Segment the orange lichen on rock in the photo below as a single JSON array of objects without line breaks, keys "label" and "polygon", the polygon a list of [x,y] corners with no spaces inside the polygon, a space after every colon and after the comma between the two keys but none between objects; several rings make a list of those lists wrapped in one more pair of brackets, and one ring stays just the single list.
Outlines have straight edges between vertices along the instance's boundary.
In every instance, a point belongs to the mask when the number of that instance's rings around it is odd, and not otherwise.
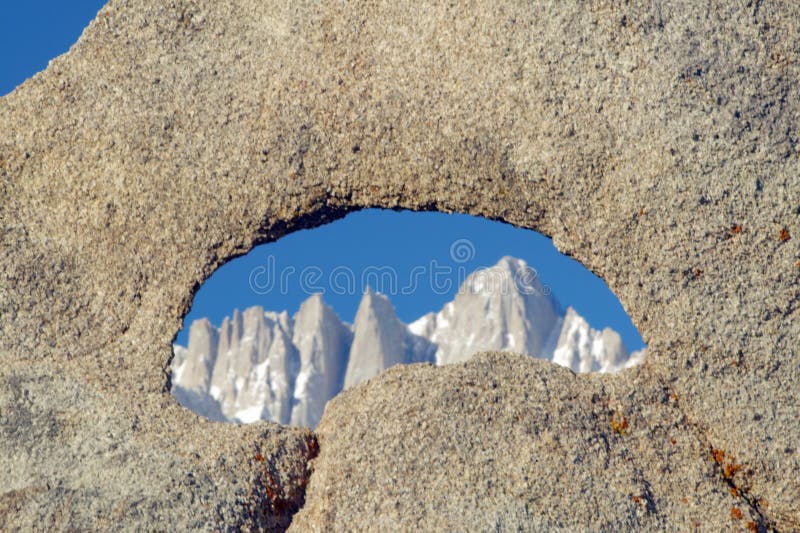
[{"label": "orange lichen on rock", "polygon": [[737,472],[741,470],[741,465],[733,463],[731,457],[731,462],[724,465],[723,470],[723,476],[728,479],[732,478]]},{"label": "orange lichen on rock", "polygon": [[712,459],[718,464],[722,464],[724,460],[725,454],[722,450],[712,448],[711,453]]},{"label": "orange lichen on rock", "polygon": [[307,448],[306,457],[309,461],[317,457],[319,453],[319,443],[317,437],[312,434],[307,437],[306,442]]},{"label": "orange lichen on rock", "polygon": [[721,472],[725,480],[731,480],[735,475],[738,472],[742,469],[742,465],[736,463],[734,457],[719,449],[711,448],[711,457],[715,463],[717,463],[721,468]]},{"label": "orange lichen on rock", "polygon": [[730,512],[731,518],[736,520],[740,520],[743,518],[743,514],[741,510],[740,509],[736,507],[732,507]]},{"label": "orange lichen on rock", "polygon": [[615,413],[611,418],[610,423],[612,431],[620,435],[624,435],[629,425],[627,419],[624,415]]}]

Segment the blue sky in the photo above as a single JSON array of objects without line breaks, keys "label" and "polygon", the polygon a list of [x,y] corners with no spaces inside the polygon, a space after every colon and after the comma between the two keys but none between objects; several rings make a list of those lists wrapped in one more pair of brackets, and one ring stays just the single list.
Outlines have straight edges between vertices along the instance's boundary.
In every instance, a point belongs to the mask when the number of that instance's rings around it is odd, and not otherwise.
[{"label": "blue sky", "polygon": [[[276,242],[263,245],[218,269],[198,292],[185,324],[205,315],[216,325],[236,307],[242,309],[251,305],[261,305],[267,309],[295,311],[308,293],[318,289],[324,292],[324,299],[347,321],[352,321],[359,299],[367,267],[392,267],[398,285],[391,298],[401,319],[408,322],[430,311],[436,311],[455,296],[458,282],[464,273],[495,264],[501,256],[510,255],[524,259],[536,270],[542,283],[551,289],[564,307],[572,306],[596,328],[609,326],[619,332],[629,350],[641,348],[644,343],[617,299],[603,282],[578,263],[558,253],[549,239],[533,231],[518,229],[506,224],[463,215],[368,210],[352,214],[342,220],[311,230],[296,232]],[[67,51],[105,2],[97,0],[63,1],[4,2],[0,15],[0,95],[7,94],[25,80],[46,67],[49,60]],[[278,275],[275,288],[267,291],[268,271],[283,273],[287,291],[281,289]],[[469,259],[462,262],[452,259],[451,249],[457,241]],[[443,283],[437,291],[429,281],[431,270],[437,270]],[[343,291],[334,282],[356,281],[356,291]],[[415,276],[419,282],[409,295],[401,292]],[[185,343],[187,334],[183,330],[176,341]]]},{"label": "blue sky", "polygon": [[[352,321],[366,283],[389,295],[401,320],[409,322],[430,311],[437,311],[456,295],[459,281],[476,269],[494,265],[504,254],[522,258],[535,269],[541,282],[552,290],[563,307],[572,306],[595,328],[610,327],[618,331],[629,349],[643,347],[643,341],[617,299],[603,281],[580,264],[557,251],[549,238],[533,231],[516,228],[510,225],[467,215],[369,209],[353,213],[343,219],[312,229],[295,232],[275,242],[262,245],[219,268],[199,290],[185,323],[189,324],[194,318],[207,317],[216,325],[236,307],[242,309],[251,305],[260,305],[266,309],[295,311],[310,293],[319,292],[344,320]],[[380,267],[390,267],[395,274],[374,275]],[[436,285],[430,282],[433,271],[439,272]],[[350,280],[354,281],[355,291],[345,290]],[[178,343],[185,343],[186,331],[178,336]],[[405,287],[415,290],[403,294]]]},{"label": "blue sky", "polygon": [[0,84],[0,95],[6,95],[26,79],[45,68],[51,59],[68,51],[69,47],[76,42],[83,30],[106,2],[102,0],[50,1],[40,1],[32,0],[24,1],[4,0],[0,12]]}]

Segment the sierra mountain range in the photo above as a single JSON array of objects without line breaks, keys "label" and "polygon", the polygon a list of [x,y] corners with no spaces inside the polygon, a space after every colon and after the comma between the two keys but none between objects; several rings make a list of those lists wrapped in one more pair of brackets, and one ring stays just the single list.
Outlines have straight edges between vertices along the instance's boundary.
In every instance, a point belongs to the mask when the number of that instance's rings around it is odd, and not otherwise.
[{"label": "sierra mountain range", "polygon": [[308,298],[295,313],[265,311],[258,305],[241,312],[237,310],[217,328],[204,318],[191,323],[188,346],[174,345],[172,392],[181,404],[210,419],[246,423],[262,420],[316,427],[328,401],[340,391],[371,378],[393,365],[415,363],[451,364],[461,362],[482,351],[515,351],[555,362],[576,372],[615,372],[642,362],[646,351],[628,352],[618,333],[609,328],[595,331],[571,306],[564,311],[554,296],[548,293],[523,260],[505,256],[493,267],[472,272],[465,280],[454,299],[436,313],[430,313],[408,325],[399,320],[388,297],[368,289],[363,296],[352,325],[342,321],[318,294]]}]

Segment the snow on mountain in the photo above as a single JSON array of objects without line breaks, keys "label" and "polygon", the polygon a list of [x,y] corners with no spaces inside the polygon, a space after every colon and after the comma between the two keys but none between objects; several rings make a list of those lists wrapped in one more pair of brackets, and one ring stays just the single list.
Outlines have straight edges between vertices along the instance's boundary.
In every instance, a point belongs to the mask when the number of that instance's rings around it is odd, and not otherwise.
[{"label": "snow on mountain", "polygon": [[552,360],[557,364],[570,368],[575,372],[607,372],[616,370],[624,365],[628,358],[628,354],[618,333],[608,328],[601,331],[592,329],[588,324],[573,308],[569,307],[563,320],[563,324],[558,341],[553,353]]},{"label": "snow on mountain", "polygon": [[292,318],[285,312],[270,312],[256,306],[225,319],[218,330],[203,318],[191,324],[188,347],[175,346],[173,364],[173,393],[182,404],[214,420],[226,420],[246,423],[262,419],[297,425],[316,426],[327,402],[342,390],[373,377],[395,364],[422,362],[449,364],[465,361],[480,350],[515,351],[546,359],[579,372],[615,372],[643,362],[645,350],[629,353],[616,332],[608,328],[598,332],[570,306],[564,313],[555,298],[543,287],[534,270],[521,260],[505,256],[493,267],[476,271],[466,278],[454,300],[446,304],[438,313],[429,313],[407,326],[399,320],[388,297],[368,289],[362,298],[353,326],[345,324],[318,294],[307,299]]}]

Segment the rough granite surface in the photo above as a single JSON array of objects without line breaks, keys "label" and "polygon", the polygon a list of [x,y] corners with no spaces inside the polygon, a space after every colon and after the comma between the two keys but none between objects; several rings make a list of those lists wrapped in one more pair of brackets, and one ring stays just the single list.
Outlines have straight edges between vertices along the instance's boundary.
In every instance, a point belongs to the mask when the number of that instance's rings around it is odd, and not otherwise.
[{"label": "rough granite surface", "polygon": [[[0,102],[0,529],[283,529],[293,518],[297,530],[435,529],[468,530],[800,530],[800,152],[800,5],[796,1],[701,3],[688,0],[441,3],[267,2],[252,0],[111,0],[69,52]],[[525,357],[493,354],[456,367],[402,367],[345,392],[328,406],[315,438],[309,431],[265,424],[244,427],[208,422],[179,407],[169,393],[171,344],[199,284],[225,261],[298,228],[316,226],[363,207],[467,212],[538,230],[609,283],[649,346],[645,365],[616,376],[579,376]]]}]

